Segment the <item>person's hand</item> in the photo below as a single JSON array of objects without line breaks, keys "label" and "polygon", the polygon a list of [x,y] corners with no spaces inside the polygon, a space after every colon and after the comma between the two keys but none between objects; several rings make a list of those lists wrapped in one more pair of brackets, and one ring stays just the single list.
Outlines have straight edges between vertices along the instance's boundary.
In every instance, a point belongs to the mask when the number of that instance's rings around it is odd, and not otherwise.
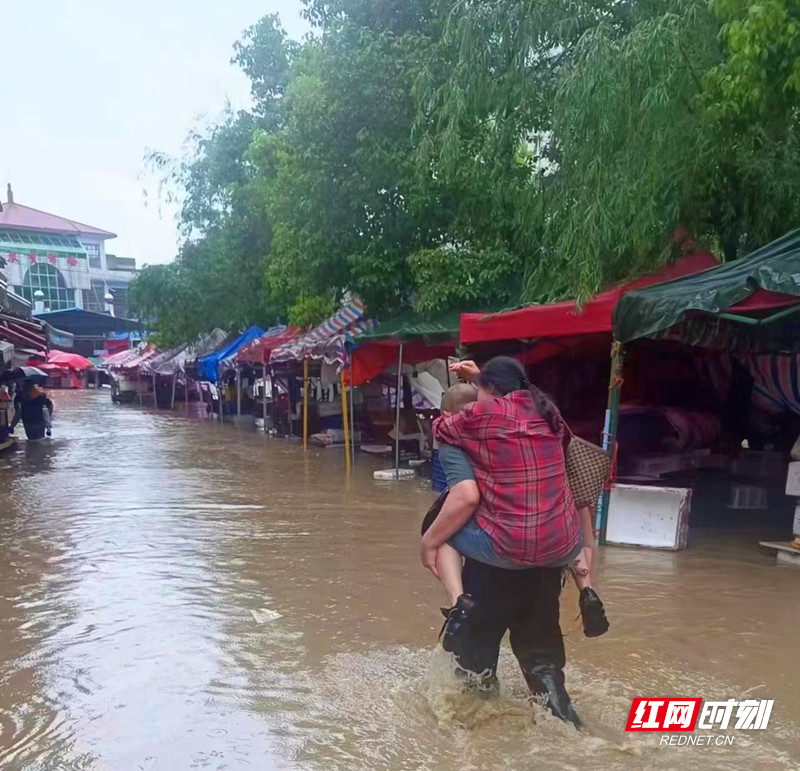
[{"label": "person's hand", "polygon": [[456,362],[449,365],[450,371],[456,374],[461,379],[471,383],[476,379],[480,371],[475,362],[471,360],[464,360],[466,361]]},{"label": "person's hand", "polygon": [[433,545],[424,537],[421,540],[421,561],[423,566],[431,571],[438,580],[439,576],[436,566],[436,562],[438,551],[438,547]]}]

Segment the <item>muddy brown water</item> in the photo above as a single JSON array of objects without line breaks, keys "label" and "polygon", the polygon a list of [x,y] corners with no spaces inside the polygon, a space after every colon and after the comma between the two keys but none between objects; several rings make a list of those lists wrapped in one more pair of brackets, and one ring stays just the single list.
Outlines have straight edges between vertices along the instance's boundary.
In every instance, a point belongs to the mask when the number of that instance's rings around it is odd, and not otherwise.
[{"label": "muddy brown water", "polygon": [[[562,597],[569,688],[588,729],[581,735],[527,705],[521,677],[506,646],[501,658],[502,695],[491,702],[452,692],[446,660],[435,652],[440,597],[432,578],[417,564],[417,528],[432,495],[421,482],[376,484],[370,476],[376,462],[359,456],[354,477],[345,480],[339,452],[313,449],[305,457],[298,444],[179,415],[113,406],[104,392],[57,392],[53,443],[0,456],[0,768],[7,769],[327,769],[674,769],[799,768],[800,571],[778,567],[754,545],[757,533],[703,533],[680,555],[606,547],[600,556],[599,582],[613,631],[599,640],[584,640],[576,621],[577,594],[570,586]],[[659,747],[659,734],[625,733],[624,727],[633,695],[776,699],[768,730],[736,733],[733,747]]]}]

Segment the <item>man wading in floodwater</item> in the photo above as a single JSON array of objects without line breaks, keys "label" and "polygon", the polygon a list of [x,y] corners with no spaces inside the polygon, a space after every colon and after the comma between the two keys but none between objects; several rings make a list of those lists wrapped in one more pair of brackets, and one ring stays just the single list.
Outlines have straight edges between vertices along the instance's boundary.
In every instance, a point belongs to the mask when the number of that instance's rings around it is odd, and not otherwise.
[{"label": "man wading in floodwater", "polygon": [[[497,686],[496,673],[500,643],[506,631],[510,631],[510,642],[531,692],[556,716],[577,726],[581,725],[564,686],[565,653],[559,621],[559,601],[563,569],[577,558],[583,546],[578,514],[569,489],[563,452],[565,426],[554,404],[528,381],[522,366],[512,358],[495,357],[480,374],[472,361],[453,367],[459,375],[477,381],[479,402],[460,412],[458,401],[468,402],[471,395],[458,391],[471,386],[457,386],[447,392],[442,417],[434,425],[434,436],[463,448],[467,455],[446,455],[442,460],[450,491],[438,500],[423,522],[422,563],[443,581],[454,607],[447,609],[442,639],[444,649],[454,654],[459,665],[481,689],[492,690]],[[609,627],[599,599],[592,590],[588,607],[581,607],[585,622],[604,631]],[[457,553],[465,557],[462,587],[453,588],[453,558],[456,575],[461,565]],[[471,519],[477,504],[480,520]]]}]

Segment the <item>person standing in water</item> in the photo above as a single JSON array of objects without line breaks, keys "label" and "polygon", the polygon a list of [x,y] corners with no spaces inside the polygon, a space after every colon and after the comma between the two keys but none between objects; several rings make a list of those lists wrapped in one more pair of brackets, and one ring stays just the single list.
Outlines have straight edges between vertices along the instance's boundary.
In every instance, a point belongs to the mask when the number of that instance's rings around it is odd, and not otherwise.
[{"label": "person standing in water", "polygon": [[22,390],[17,393],[14,401],[15,415],[11,425],[12,432],[21,419],[28,441],[42,440],[51,434],[53,408],[53,403],[41,388],[33,383],[27,382],[22,385]]},{"label": "person standing in water", "polygon": [[[595,638],[609,629],[603,605],[591,585],[590,564],[583,544],[579,516],[571,497],[564,459],[564,445],[570,436],[555,405],[528,380],[520,362],[503,356],[492,359],[481,373],[472,362],[462,362],[453,369],[476,380],[478,387],[455,385],[444,395],[442,417],[434,423],[434,433],[440,441],[440,457],[454,497],[460,494],[463,480],[472,480],[473,499],[458,509],[464,516],[453,517],[449,526],[442,520],[422,537],[422,562],[443,582],[449,601],[444,637],[467,618],[474,600],[463,589],[461,578],[462,556],[504,569],[569,566],[578,586],[585,635]],[[455,512],[456,502],[443,503],[448,512]]]}]

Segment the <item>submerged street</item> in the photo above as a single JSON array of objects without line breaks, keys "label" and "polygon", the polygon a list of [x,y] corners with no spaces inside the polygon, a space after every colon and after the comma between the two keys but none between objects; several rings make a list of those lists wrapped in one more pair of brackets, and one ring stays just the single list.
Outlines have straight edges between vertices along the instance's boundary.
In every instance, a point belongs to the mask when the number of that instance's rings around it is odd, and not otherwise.
[{"label": "submerged street", "polygon": [[[599,586],[612,625],[608,636],[586,641],[577,620],[577,594],[570,584],[562,595],[562,625],[567,639],[568,687],[587,730],[580,734],[526,703],[524,683],[506,646],[501,660],[502,695],[493,701],[454,693],[443,654],[435,653],[441,598],[434,580],[418,562],[418,525],[433,496],[422,482],[378,483],[371,479],[376,461],[358,455],[353,477],[346,480],[339,451],[311,449],[305,458],[299,444],[180,414],[112,405],[107,391],[57,392],[53,442],[0,455],[0,718],[0,768],[11,770],[113,769],[527,769],[659,769],[798,768],[800,696],[797,683],[798,575],[757,550],[755,535],[693,531],[688,550],[676,554],[608,547],[600,550]],[[735,743],[727,747],[658,747],[659,733],[625,733],[625,722],[634,696],[775,699],[766,731],[730,731]]]}]

